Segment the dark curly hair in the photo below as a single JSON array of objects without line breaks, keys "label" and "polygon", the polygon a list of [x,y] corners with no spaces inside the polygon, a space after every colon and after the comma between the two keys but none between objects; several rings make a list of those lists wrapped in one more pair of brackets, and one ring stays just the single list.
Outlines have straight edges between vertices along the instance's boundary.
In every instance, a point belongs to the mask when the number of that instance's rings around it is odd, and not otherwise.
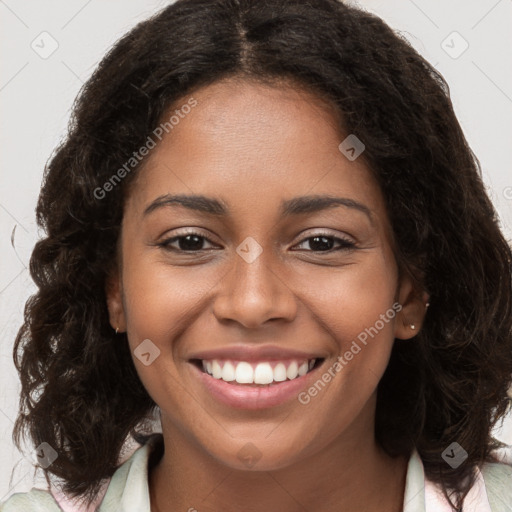
[{"label": "dark curly hair", "polygon": [[[448,85],[438,71],[375,15],[333,0],[178,0],[122,37],[106,55],[75,101],[67,137],[48,161],[36,212],[45,236],[35,245],[29,268],[38,290],[26,303],[24,322],[15,341],[14,359],[22,384],[20,408],[13,436],[18,448],[26,435],[36,445],[47,441],[59,456],[45,471],[70,495],[91,501],[119,465],[119,454],[130,435],[143,444],[144,422],[156,407],[137,376],[126,338],[121,343],[109,324],[105,288],[106,278],[116,265],[116,251],[125,198],[137,168],[102,198],[95,194],[143,144],[170,108],[199,88],[231,76],[279,85],[284,80],[327,100],[340,115],[340,132],[356,134],[367,147],[362,157],[381,187],[394,233],[398,264],[430,294],[430,306],[423,328],[411,343],[396,340],[388,367],[378,387],[375,435],[388,454],[409,456],[417,448],[429,478],[441,484],[456,510],[461,508],[478,466],[496,459],[492,452],[503,444],[492,437],[492,429],[509,408],[507,392],[512,380],[512,250],[500,231],[495,210],[486,193],[479,162],[468,145],[453,110]],[[440,455],[455,440],[469,453],[465,463],[454,469]]]}]

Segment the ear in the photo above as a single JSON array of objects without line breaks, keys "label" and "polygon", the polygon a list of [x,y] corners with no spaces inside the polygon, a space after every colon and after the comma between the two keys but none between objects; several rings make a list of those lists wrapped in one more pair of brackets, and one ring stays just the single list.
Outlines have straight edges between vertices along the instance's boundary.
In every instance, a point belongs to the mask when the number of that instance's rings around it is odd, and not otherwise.
[{"label": "ear", "polygon": [[411,275],[404,275],[400,280],[398,292],[398,301],[403,308],[398,312],[395,324],[395,338],[404,340],[412,338],[418,334],[422,327],[428,306],[429,294],[422,290],[418,290],[414,285]]},{"label": "ear", "polygon": [[105,283],[105,291],[110,324],[114,330],[118,329],[118,332],[126,332],[126,323],[124,307],[122,297],[122,290],[121,275],[116,267],[108,276]]}]

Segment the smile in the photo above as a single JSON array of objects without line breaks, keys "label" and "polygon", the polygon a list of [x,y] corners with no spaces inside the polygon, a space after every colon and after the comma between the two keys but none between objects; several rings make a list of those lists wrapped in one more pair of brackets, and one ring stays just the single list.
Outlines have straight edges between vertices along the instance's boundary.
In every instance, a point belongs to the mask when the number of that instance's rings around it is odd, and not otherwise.
[{"label": "smile", "polygon": [[266,385],[278,383],[296,379],[305,375],[315,367],[317,359],[303,360],[267,361],[257,363],[244,361],[226,360],[212,359],[214,360],[201,360],[202,370],[215,379],[235,384],[248,385],[246,384]]},{"label": "smile", "polygon": [[325,362],[324,358],[299,358],[289,359],[267,360],[257,360],[251,359],[247,361],[238,359],[218,358],[205,359],[201,358],[189,360],[190,366],[194,380],[198,380],[200,387],[216,402],[238,409],[254,410],[271,408],[297,399],[299,393],[314,382],[318,368]]}]

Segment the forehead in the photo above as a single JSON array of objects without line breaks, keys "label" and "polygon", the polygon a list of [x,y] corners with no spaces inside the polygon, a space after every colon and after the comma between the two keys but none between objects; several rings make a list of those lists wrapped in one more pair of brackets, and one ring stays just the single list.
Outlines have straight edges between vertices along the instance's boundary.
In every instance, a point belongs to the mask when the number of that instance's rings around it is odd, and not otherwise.
[{"label": "forehead", "polygon": [[200,89],[176,102],[163,119],[163,123],[192,97],[198,103],[180,116],[179,120],[147,157],[133,187],[132,203],[141,212],[149,201],[165,193],[196,193],[220,197],[236,211],[279,205],[283,198],[311,194],[331,194],[348,196],[355,200],[366,203],[380,216],[385,215],[384,203],[379,187],[361,158],[350,162],[338,147],[348,134],[342,133],[340,116],[332,106],[320,98],[291,84],[282,83],[270,86],[243,80],[225,80]]}]

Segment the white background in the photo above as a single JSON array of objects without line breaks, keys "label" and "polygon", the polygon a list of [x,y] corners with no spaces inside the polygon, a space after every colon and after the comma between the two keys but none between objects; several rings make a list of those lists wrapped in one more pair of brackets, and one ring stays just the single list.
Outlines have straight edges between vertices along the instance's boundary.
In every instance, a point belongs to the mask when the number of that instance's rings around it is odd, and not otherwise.
[{"label": "white background", "polygon": [[[11,444],[11,431],[17,411],[18,381],[12,362],[12,344],[21,322],[24,303],[34,289],[27,268],[30,253],[37,236],[34,215],[44,164],[65,133],[71,105],[80,88],[110,46],[137,22],[149,16],[169,2],[152,0],[52,0],[0,0],[0,46],[2,53],[0,83],[1,132],[0,179],[0,502],[12,493],[29,490],[33,483],[30,463]],[[447,79],[456,112],[470,145],[480,160],[488,191],[499,213],[503,231],[509,241],[512,237],[512,137],[512,0],[413,0],[391,1],[363,0],[358,5],[379,15],[393,28],[400,31]],[[509,418],[497,435],[512,445],[512,422]],[[43,59],[30,45],[42,52],[51,50],[52,45],[59,45],[54,53]],[[11,235],[16,226],[16,251],[11,244]]]}]

